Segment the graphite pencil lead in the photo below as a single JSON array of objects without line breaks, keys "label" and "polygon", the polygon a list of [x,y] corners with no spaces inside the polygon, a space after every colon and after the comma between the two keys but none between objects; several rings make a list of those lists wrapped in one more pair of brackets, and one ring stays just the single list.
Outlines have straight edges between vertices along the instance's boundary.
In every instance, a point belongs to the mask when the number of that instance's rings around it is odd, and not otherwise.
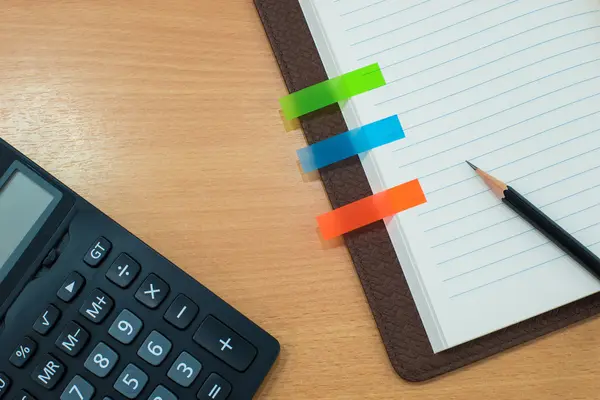
[{"label": "graphite pencil lead", "polygon": [[467,160],[464,161],[474,170],[477,170],[478,168],[470,162]]}]

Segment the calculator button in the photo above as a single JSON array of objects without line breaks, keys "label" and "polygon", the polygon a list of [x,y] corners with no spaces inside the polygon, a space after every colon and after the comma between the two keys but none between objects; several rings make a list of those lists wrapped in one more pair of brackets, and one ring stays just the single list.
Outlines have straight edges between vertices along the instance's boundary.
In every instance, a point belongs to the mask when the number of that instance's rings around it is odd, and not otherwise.
[{"label": "calculator button", "polygon": [[126,288],[135,280],[141,269],[140,265],[128,255],[123,253],[115,261],[107,272],[106,277],[112,282],[122,288]]},{"label": "calculator button", "polygon": [[37,343],[28,337],[25,337],[21,343],[17,346],[9,360],[14,366],[18,368],[22,368],[31,358],[35,353],[37,349]]},{"label": "calculator button", "polygon": [[50,304],[46,309],[38,318],[34,324],[33,329],[41,335],[45,336],[51,331],[56,324],[60,318],[61,313],[57,308]]},{"label": "calculator button", "polygon": [[143,327],[142,321],[135,315],[128,310],[124,309],[119,315],[110,328],[109,333],[113,338],[123,344],[129,344],[133,342]]},{"label": "calculator button", "polygon": [[76,272],[72,272],[67,278],[59,290],[57,294],[58,297],[65,302],[69,303],[77,296],[85,284],[85,280],[80,274]]},{"label": "calculator button", "polygon": [[202,364],[192,356],[186,352],[182,352],[172,366],[167,375],[169,378],[182,387],[190,387],[199,374],[202,368]]},{"label": "calculator button", "polygon": [[138,397],[148,382],[148,376],[141,370],[133,364],[129,364],[122,373],[114,385],[114,389],[129,399],[134,399]]},{"label": "calculator button", "polygon": [[197,398],[201,400],[225,400],[229,395],[232,389],[231,384],[217,374],[213,373],[209,377],[203,385],[198,394]]},{"label": "calculator button", "polygon": [[2,398],[8,391],[11,385],[11,381],[5,374],[1,373],[0,374],[0,398]]},{"label": "calculator button", "polygon": [[179,400],[176,396],[163,386],[158,386],[152,393],[148,399],[149,400]]},{"label": "calculator button", "polygon": [[109,397],[104,397],[103,400],[113,400]]},{"label": "calculator button", "polygon": [[136,299],[149,308],[154,309],[158,307],[162,303],[169,293],[170,289],[166,282],[159,278],[155,275],[151,274],[146,279],[135,295]]},{"label": "calculator button", "polygon": [[228,364],[235,369],[241,372],[245,371],[256,357],[257,352],[256,348],[225,325],[212,316],[206,318],[192,339],[197,343]]},{"label": "calculator button", "polygon": [[18,395],[14,400],[35,400],[37,399],[24,390],[21,390]]},{"label": "calculator button", "polygon": [[61,362],[51,355],[47,354],[42,358],[40,363],[36,367],[31,375],[32,379],[37,383],[49,391],[54,388],[62,378],[66,372],[66,368]]},{"label": "calculator button", "polygon": [[115,351],[105,344],[100,342],[91,353],[84,364],[85,368],[100,378],[106,377],[114,368],[119,360],[119,356]]},{"label": "calculator button", "polygon": [[72,357],[77,356],[83,349],[87,343],[90,336],[88,332],[80,326],[74,322],[69,322],[56,341],[55,344],[61,351]]},{"label": "calculator button", "polygon": [[84,257],[84,262],[92,267],[97,267],[106,257],[112,248],[112,244],[104,237],[99,237],[90,248]]},{"label": "calculator button", "polygon": [[108,315],[114,306],[114,301],[106,294],[99,289],[95,289],[85,303],[84,303],[79,312],[82,315],[90,321],[99,325]]},{"label": "calculator button", "polygon": [[198,306],[190,299],[183,295],[179,295],[171,305],[164,316],[165,320],[180,329],[184,329],[188,327],[196,316],[199,310]]},{"label": "calculator button", "polygon": [[165,337],[157,331],[152,331],[148,337],[137,352],[138,356],[153,366],[157,366],[161,364],[170,352],[173,344]]},{"label": "calculator button", "polygon": [[67,386],[61,395],[60,400],[91,400],[95,392],[95,388],[88,382],[81,377],[82,376],[76,375]]}]

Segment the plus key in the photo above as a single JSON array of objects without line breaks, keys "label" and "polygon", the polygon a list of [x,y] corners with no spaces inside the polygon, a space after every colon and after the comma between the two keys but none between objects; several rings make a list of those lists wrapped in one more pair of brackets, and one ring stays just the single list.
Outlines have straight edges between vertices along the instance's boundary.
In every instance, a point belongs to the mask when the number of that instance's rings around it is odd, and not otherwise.
[{"label": "plus key", "polygon": [[208,316],[204,321],[193,337],[194,341],[228,364],[235,369],[241,372],[245,371],[255,359],[257,352],[255,347],[227,326],[212,316]]}]

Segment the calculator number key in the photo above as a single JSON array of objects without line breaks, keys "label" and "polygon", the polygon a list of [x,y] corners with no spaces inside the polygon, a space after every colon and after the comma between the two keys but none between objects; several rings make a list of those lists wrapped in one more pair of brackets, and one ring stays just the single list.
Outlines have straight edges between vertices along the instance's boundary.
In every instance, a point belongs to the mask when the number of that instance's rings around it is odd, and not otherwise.
[{"label": "calculator number key", "polygon": [[104,237],[100,237],[91,247],[88,251],[84,257],[84,262],[92,267],[97,267],[106,257],[112,248],[112,244]]},{"label": "calculator number key", "polygon": [[122,373],[114,385],[114,389],[129,399],[134,399],[138,397],[148,382],[148,376],[141,370],[133,364],[129,364]]},{"label": "calculator number key", "polygon": [[210,376],[203,385],[198,394],[197,397],[200,400],[222,400],[226,399],[229,395],[232,389],[231,385],[227,381],[217,374],[213,373]]},{"label": "calculator number key", "polygon": [[95,392],[95,388],[88,382],[78,375],[76,375],[67,386],[61,395],[60,400],[91,400]]},{"label": "calculator number key", "polygon": [[151,395],[150,394],[149,400],[179,400],[176,396],[163,386],[161,385],[156,388]]},{"label": "calculator number key", "polygon": [[100,342],[91,353],[84,364],[85,368],[100,378],[106,377],[113,369],[116,365],[119,359],[118,355],[115,351],[105,344]]},{"label": "calculator number key", "polygon": [[167,375],[172,380],[179,385],[186,388],[192,385],[192,384],[202,369],[202,364],[187,352],[183,352],[177,359],[172,366]]},{"label": "calculator number key", "polygon": [[157,331],[153,331],[144,342],[138,351],[138,356],[153,366],[157,366],[161,364],[170,352],[173,344],[165,337]]},{"label": "calculator number key", "polygon": [[12,364],[18,368],[22,368],[33,356],[37,348],[37,343],[31,339],[26,336],[21,343],[17,346],[9,360]]},{"label": "calculator number key", "polygon": [[55,306],[49,305],[46,309],[38,318],[34,324],[33,329],[39,334],[44,336],[48,334],[54,327],[60,318],[61,313]]},{"label": "calculator number key", "polygon": [[0,398],[2,398],[7,392],[10,387],[11,383],[11,381],[7,376],[2,373],[0,373]]},{"label": "calculator number key", "polygon": [[130,311],[125,309],[119,315],[110,328],[109,333],[112,337],[121,343],[126,345],[132,343],[138,335],[143,327],[142,321]]}]

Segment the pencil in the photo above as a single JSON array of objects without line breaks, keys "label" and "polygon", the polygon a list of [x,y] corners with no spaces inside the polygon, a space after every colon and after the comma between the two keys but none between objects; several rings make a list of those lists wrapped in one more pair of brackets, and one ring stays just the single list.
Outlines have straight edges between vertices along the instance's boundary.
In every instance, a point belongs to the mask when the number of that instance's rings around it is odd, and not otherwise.
[{"label": "pencil", "polygon": [[585,268],[598,279],[600,279],[600,259],[591,251],[561,227],[554,221],[514,189],[503,182],[480,169],[468,161],[466,161],[471,168],[478,174],[489,187],[493,193],[518,214],[542,233],[552,242],[564,251]]}]

